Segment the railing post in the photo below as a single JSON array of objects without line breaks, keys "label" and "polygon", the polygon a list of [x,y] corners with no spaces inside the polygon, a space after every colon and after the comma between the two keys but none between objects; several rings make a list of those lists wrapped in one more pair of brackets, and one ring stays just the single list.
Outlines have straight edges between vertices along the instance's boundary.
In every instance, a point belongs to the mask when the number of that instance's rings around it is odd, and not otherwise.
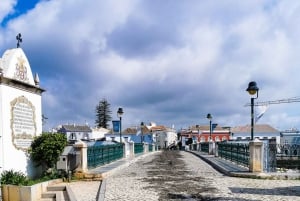
[{"label": "railing post", "polygon": [[130,157],[130,143],[128,141],[128,137],[124,137],[125,141],[124,139],[124,145],[123,149],[124,151],[123,155],[125,158]]},{"label": "railing post", "polygon": [[149,152],[149,144],[147,143],[143,143],[143,153],[145,153]]},{"label": "railing post", "polygon": [[214,155],[214,151],[215,143],[213,141],[209,141],[209,155]]},{"label": "railing post", "polygon": [[215,156],[218,157],[219,153],[218,155],[219,143],[215,143]]},{"label": "railing post", "polygon": [[134,142],[129,142],[129,153],[130,153],[129,157],[134,157]]},{"label": "railing post", "polygon": [[78,166],[77,170],[83,172],[87,172],[88,168],[87,157],[87,146],[84,142],[80,141],[77,142],[73,145],[76,151],[77,149],[80,153],[81,160],[80,163],[79,168]]},{"label": "railing post", "polygon": [[250,142],[249,145],[250,153],[249,170],[251,172],[262,172],[263,170],[263,159],[262,154],[263,142],[257,139],[254,139],[256,140]]}]

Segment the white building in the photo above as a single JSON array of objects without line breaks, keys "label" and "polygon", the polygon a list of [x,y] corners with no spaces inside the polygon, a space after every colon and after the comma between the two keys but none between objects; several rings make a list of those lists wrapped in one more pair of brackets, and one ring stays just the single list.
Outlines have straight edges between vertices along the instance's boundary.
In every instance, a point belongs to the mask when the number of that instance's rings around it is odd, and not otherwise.
[{"label": "white building", "polygon": [[[280,131],[279,131],[276,129],[267,124],[255,124],[254,127],[253,137],[254,139],[265,140],[274,141],[278,144],[280,144]],[[231,130],[232,133],[230,134],[232,135],[231,139],[240,141],[241,140],[248,140],[248,142],[251,138],[251,127],[250,125],[246,125],[244,126],[240,126],[232,127]]]},{"label": "white building", "polygon": [[105,137],[105,135],[111,132],[109,129],[104,128],[100,127],[102,128],[92,128],[92,132],[90,138],[94,140],[101,139]]},{"label": "white building", "polygon": [[78,140],[90,140],[92,130],[91,129],[88,125],[80,125],[72,124],[69,124],[65,125],[61,125],[57,131],[58,133],[62,133],[66,135],[68,141],[72,141],[75,142]]},{"label": "white building", "polygon": [[0,147],[0,171],[12,169],[23,172],[29,176],[34,176],[36,171],[26,152],[28,148],[29,148],[34,137],[42,133],[42,126],[41,95],[45,90],[39,87],[39,79],[37,75],[34,78],[31,70],[30,65],[26,56],[21,48],[14,48],[6,51],[0,59]]},{"label": "white building", "polygon": [[280,139],[280,143],[283,144],[299,145],[300,143],[300,134],[299,130],[295,129],[291,129],[289,130],[281,131],[280,134],[281,138]]},{"label": "white building", "polygon": [[177,134],[176,130],[172,128],[168,128],[164,126],[156,126],[155,124],[151,123],[151,125],[147,128],[152,132],[154,141],[158,147],[159,148],[168,148],[170,145],[178,143],[177,142]]},{"label": "white building", "polygon": [[101,128],[91,128],[87,125],[80,125],[72,124],[69,124],[65,125],[59,125],[55,132],[57,132],[65,134],[69,142],[74,142],[78,140],[91,141],[99,140],[100,139],[105,137],[105,134],[109,133],[110,131],[109,129]]}]

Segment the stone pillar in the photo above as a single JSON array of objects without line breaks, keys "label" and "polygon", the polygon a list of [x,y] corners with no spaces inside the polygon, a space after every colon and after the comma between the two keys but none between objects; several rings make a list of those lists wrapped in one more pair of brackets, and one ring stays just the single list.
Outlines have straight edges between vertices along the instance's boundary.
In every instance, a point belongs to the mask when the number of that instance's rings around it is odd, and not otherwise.
[{"label": "stone pillar", "polygon": [[249,167],[249,171],[252,172],[262,172],[263,170],[263,155],[262,157],[263,142],[257,139],[256,138],[255,140],[250,142],[249,145],[250,156]]},{"label": "stone pillar", "polygon": [[215,143],[215,147],[214,151],[215,149],[215,154],[214,154],[217,158],[218,156],[218,143]]},{"label": "stone pillar", "polygon": [[78,169],[77,167],[77,171],[86,172],[88,171],[87,156],[87,146],[84,142],[80,141],[77,142],[73,145],[75,149],[75,150],[80,152],[80,156],[81,160]]},{"label": "stone pillar", "polygon": [[154,144],[150,145],[152,146],[152,151],[156,151],[156,145]]},{"label": "stone pillar", "polygon": [[124,153],[123,151],[124,155],[125,158],[130,157],[130,144],[128,140],[128,137],[125,137],[124,140]]},{"label": "stone pillar", "polygon": [[143,148],[144,149],[143,152],[145,153],[149,152],[149,144],[148,143],[144,143]]},{"label": "stone pillar", "polygon": [[129,157],[134,157],[134,142],[129,142],[129,153],[130,153]]},{"label": "stone pillar", "polygon": [[214,149],[215,147],[215,143],[213,141],[209,141],[209,155],[214,155],[215,151]]}]

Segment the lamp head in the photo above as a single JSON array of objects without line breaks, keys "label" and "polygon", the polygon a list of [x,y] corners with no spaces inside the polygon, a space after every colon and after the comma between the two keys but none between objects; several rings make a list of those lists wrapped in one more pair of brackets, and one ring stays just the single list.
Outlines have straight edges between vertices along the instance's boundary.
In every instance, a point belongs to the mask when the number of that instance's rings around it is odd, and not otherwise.
[{"label": "lamp head", "polygon": [[118,108],[118,109],[117,113],[119,117],[120,115],[120,118],[123,114],[124,113],[122,108]]},{"label": "lamp head", "polygon": [[139,125],[144,126],[144,122],[140,122],[142,123]]},{"label": "lamp head", "polygon": [[258,92],[259,88],[258,89],[257,85],[255,81],[251,81],[250,83],[249,81],[248,88],[246,90],[250,95],[254,95]]},{"label": "lamp head", "polygon": [[210,120],[212,119],[212,115],[209,113],[208,113],[206,118]]}]

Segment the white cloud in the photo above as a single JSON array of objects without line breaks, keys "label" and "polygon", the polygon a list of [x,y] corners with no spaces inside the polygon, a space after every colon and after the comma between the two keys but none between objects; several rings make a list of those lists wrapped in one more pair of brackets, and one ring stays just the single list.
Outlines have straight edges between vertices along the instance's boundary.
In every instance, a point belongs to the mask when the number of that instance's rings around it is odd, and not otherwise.
[{"label": "white cloud", "polygon": [[17,1],[15,0],[3,0],[1,1],[0,12],[0,22],[9,14],[13,13],[14,11],[13,7],[16,5]]},{"label": "white cloud", "polygon": [[[34,72],[39,72],[41,84],[47,91],[43,97],[45,115],[51,117],[48,121],[51,126],[58,122],[87,120],[91,122],[94,117],[94,108],[98,101],[104,97],[111,103],[113,109],[122,106],[126,112],[125,124],[132,125],[143,119],[169,125],[174,124],[178,126],[196,123],[208,123],[204,117],[208,113],[212,113],[219,122],[226,125],[248,124],[249,112],[243,105],[250,100],[245,90],[249,81],[256,80],[260,88],[258,100],[274,100],[298,95],[298,67],[300,63],[298,58],[300,29],[298,25],[300,3],[293,1],[230,1],[216,3],[212,1],[175,1],[171,3],[156,1],[147,2],[143,1],[77,1],[65,0],[63,1],[42,1],[31,11],[11,21],[1,34],[0,38],[6,38],[6,43],[2,42],[2,48],[10,48],[18,31],[23,35],[23,48],[29,59]],[[288,117],[291,109],[268,110],[274,117],[264,116],[264,120],[273,126],[281,120],[282,127],[289,126]],[[293,117],[296,125],[298,117]]]}]

